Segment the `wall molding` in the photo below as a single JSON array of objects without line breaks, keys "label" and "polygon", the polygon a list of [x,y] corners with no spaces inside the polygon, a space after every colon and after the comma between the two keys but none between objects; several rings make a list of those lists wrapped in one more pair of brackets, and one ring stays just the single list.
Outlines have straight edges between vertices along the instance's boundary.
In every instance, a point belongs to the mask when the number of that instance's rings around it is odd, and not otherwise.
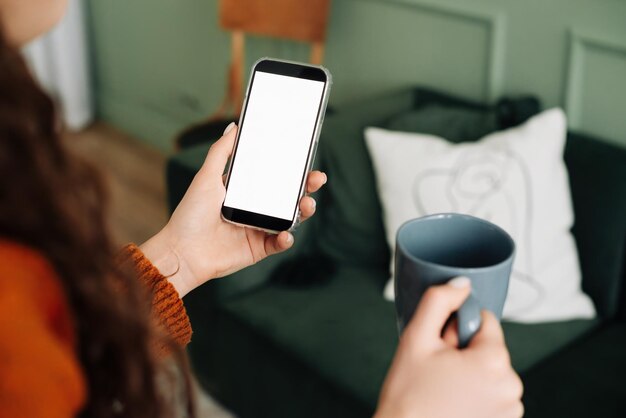
[{"label": "wall molding", "polygon": [[467,8],[450,3],[418,0],[356,0],[363,2],[371,2],[391,6],[412,8],[418,11],[446,16],[451,18],[470,22],[485,27],[488,33],[487,58],[486,67],[484,98],[490,101],[496,100],[502,95],[504,82],[505,67],[506,27],[507,22],[506,17],[503,13],[485,12]]},{"label": "wall molding", "polygon": [[584,99],[584,81],[586,56],[588,51],[594,50],[617,55],[623,55],[626,61],[626,44],[617,40],[579,30],[574,28],[570,28],[569,35],[569,62],[567,68],[566,83],[564,97],[565,109],[568,116],[568,126],[572,129],[582,129],[582,110]]}]

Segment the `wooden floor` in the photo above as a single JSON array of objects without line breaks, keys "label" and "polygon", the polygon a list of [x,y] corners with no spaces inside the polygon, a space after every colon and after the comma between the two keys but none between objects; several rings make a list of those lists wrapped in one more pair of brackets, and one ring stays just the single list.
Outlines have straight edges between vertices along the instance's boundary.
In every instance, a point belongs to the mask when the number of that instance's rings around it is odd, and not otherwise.
[{"label": "wooden floor", "polygon": [[118,244],[132,242],[141,244],[164,226],[168,218],[168,212],[166,203],[165,174],[166,157],[160,152],[103,123],[97,123],[82,132],[66,134],[66,140],[69,148],[95,163],[106,178],[110,191],[109,217],[114,238]]}]

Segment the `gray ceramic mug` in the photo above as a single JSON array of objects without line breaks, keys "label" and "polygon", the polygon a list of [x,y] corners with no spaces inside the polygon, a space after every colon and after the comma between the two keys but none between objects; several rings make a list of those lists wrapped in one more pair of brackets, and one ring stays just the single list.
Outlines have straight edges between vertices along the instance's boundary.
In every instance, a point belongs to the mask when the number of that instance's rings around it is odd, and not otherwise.
[{"label": "gray ceramic mug", "polygon": [[465,276],[471,280],[472,292],[457,313],[459,337],[459,345],[464,348],[481,326],[481,309],[492,311],[500,320],[506,298],[515,250],[514,241],[503,229],[487,221],[467,215],[455,214],[436,214],[409,221],[400,227],[397,234],[395,264],[395,303],[400,333],[413,315],[423,294],[430,286],[442,284],[457,276]]}]

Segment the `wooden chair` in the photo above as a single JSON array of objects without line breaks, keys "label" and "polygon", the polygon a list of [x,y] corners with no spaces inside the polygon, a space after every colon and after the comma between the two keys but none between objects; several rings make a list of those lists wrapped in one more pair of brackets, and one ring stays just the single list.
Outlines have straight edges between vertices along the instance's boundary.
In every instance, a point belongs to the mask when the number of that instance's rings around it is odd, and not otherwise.
[{"label": "wooden chair", "polygon": [[227,125],[233,121],[238,121],[243,102],[244,93],[245,39],[248,34],[304,42],[312,45],[309,60],[312,64],[321,64],[323,60],[330,5],[330,0],[220,0],[219,6],[220,26],[231,33],[231,62],[229,67],[226,94],[218,109],[204,122],[186,130],[177,138],[176,143],[179,149],[218,138]]}]

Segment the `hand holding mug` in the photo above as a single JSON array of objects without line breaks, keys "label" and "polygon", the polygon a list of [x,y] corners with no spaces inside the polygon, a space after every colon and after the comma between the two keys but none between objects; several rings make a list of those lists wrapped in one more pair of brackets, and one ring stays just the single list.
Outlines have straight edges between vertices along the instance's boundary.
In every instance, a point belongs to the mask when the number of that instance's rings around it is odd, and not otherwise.
[{"label": "hand holding mug", "polygon": [[453,417],[476,418],[518,418],[523,416],[523,406],[521,400],[523,388],[521,381],[512,368],[499,322],[491,312],[482,310],[482,326],[465,349],[457,348],[458,335],[455,327],[447,327],[442,337],[441,333],[451,314],[459,309],[470,293],[470,281],[466,278],[452,279],[448,284],[430,287],[424,294],[418,309],[402,335],[397,352],[381,392],[378,409],[375,418],[446,418]]}]

